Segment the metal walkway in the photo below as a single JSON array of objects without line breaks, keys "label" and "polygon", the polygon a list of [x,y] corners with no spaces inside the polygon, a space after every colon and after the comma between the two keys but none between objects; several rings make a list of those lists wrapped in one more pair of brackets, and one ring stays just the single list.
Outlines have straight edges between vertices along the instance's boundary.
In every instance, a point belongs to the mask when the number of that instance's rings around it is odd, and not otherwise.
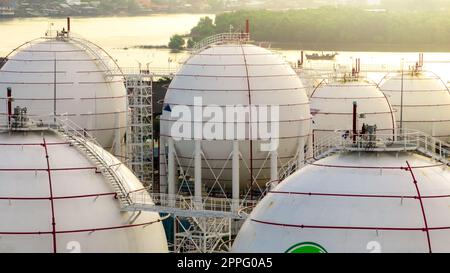
[{"label": "metal walkway", "polygon": [[193,196],[173,195],[158,193],[151,193],[136,192],[130,193],[130,197],[133,201],[133,203],[122,209],[128,211],[137,211],[141,210],[168,213],[183,217],[214,217],[234,219],[245,219],[247,215],[241,211],[256,206],[257,202],[256,200],[239,200],[237,206],[233,206],[233,200],[225,198],[219,198],[203,197],[201,201],[195,201]]},{"label": "metal walkway", "polygon": [[68,119],[57,119],[58,126],[49,126],[50,130],[56,133],[68,141],[91,161],[108,181],[115,193],[122,209],[133,204],[133,202],[130,196],[130,190],[127,185],[126,179],[117,170],[123,163],[114,161],[112,156],[106,152],[96,140],[80,127]]}]

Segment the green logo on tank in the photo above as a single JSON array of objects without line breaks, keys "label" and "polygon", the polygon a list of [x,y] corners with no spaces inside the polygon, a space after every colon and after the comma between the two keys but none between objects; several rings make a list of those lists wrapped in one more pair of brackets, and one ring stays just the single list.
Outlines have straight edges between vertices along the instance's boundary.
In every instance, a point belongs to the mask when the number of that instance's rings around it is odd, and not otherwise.
[{"label": "green logo on tank", "polygon": [[288,249],[285,253],[310,253],[327,253],[327,252],[323,247],[318,244],[310,242],[304,242],[295,245]]}]

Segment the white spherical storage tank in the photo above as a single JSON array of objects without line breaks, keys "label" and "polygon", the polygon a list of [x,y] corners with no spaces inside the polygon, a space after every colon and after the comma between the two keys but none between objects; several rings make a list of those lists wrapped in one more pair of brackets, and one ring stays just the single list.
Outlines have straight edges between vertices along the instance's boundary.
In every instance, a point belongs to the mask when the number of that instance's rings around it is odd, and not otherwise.
[{"label": "white spherical storage tank", "polygon": [[[121,212],[118,200],[108,178],[99,171],[94,163],[81,151],[54,132],[46,131],[13,132],[3,131],[0,135],[0,154],[7,159],[0,162],[0,242],[0,252],[62,253],[67,252],[168,252],[165,233],[158,212]],[[104,159],[116,163],[114,168],[126,181],[126,187],[132,192],[141,192],[145,195],[145,190],[139,180],[118,160],[98,146],[90,144]]]},{"label": "white spherical storage tank", "polygon": [[[448,89],[444,82],[436,75],[430,72],[416,72],[407,71],[400,73],[387,75],[380,85],[381,90],[386,94],[396,112],[397,125],[409,129],[416,129],[439,138],[444,141],[450,141],[450,94]],[[403,111],[401,106],[403,102]]]},{"label": "white spherical storage tank", "polygon": [[28,115],[35,120],[48,118],[50,121],[55,114],[60,117],[64,115],[96,137],[99,143],[107,149],[111,148],[115,139],[115,134],[124,135],[126,126],[127,98],[123,78],[111,75],[111,70],[117,69],[116,64],[101,48],[81,38],[70,37],[47,37],[27,42],[10,53],[7,57],[7,61],[0,70],[0,103],[0,114],[6,118],[7,113],[6,104],[7,88],[11,87],[14,104],[23,107],[27,107]]},{"label": "white spherical storage tank", "polygon": [[252,212],[240,231],[233,247],[233,252],[286,252],[293,253],[348,252],[357,253],[380,252],[450,252],[450,209],[448,205],[450,194],[450,168],[444,164],[413,153],[363,153],[336,154],[306,166],[282,182],[265,197]]},{"label": "white spherical storage tank", "polygon": [[311,94],[311,110],[313,113],[313,129],[314,141],[323,138],[337,130],[347,130],[351,131],[353,128],[353,103],[357,102],[357,130],[361,130],[364,124],[377,126],[377,132],[386,135],[393,134],[396,128],[395,115],[389,102],[385,95],[381,92],[377,85],[362,79],[354,81],[341,81],[321,82]]},{"label": "white spherical storage tank", "polygon": [[[264,116],[258,112],[258,119],[255,114],[244,115],[244,119],[240,119],[235,115],[227,115],[227,110],[240,106],[246,109],[261,109],[267,106],[267,121],[279,124],[276,134],[272,134],[272,139],[279,142],[277,153],[280,166],[294,157],[307,138],[310,125],[309,101],[302,82],[287,62],[279,55],[266,49],[250,44],[227,43],[210,46],[189,58],[175,76],[169,87],[164,102],[165,106],[161,121],[161,137],[174,138],[173,128],[181,120],[186,128],[190,129],[193,137],[175,141],[175,149],[182,168],[193,176],[192,160],[194,151],[194,139],[200,139],[203,154],[202,163],[202,182],[213,184],[218,177],[221,184],[226,187],[232,179],[232,163],[230,159],[233,148],[233,140],[238,140],[241,155],[240,166],[240,184],[250,185],[250,174],[253,170],[253,177],[262,183],[266,183],[270,179],[268,153],[261,145],[269,142],[260,134],[250,133],[249,128],[264,120]],[[202,121],[194,121],[188,117],[174,118],[174,109],[178,106],[184,107],[194,112],[195,100],[201,100],[205,113],[212,106],[224,115],[215,120],[215,126],[224,132],[212,140],[204,135],[197,137],[194,133],[194,125],[201,124],[205,129],[207,122],[211,120],[210,114],[205,114]],[[228,124],[231,124],[235,131],[229,136]],[[236,134],[240,127],[245,129],[243,135]],[[272,115],[272,110],[277,112],[278,116]],[[251,123],[249,115],[253,115]]]}]

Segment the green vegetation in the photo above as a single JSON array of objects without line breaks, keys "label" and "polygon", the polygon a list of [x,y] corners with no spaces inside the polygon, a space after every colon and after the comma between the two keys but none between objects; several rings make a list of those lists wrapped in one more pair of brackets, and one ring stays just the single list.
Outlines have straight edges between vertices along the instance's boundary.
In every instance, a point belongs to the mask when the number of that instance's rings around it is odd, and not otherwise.
[{"label": "green vegetation", "polygon": [[446,49],[450,49],[450,11],[427,11],[417,12],[405,11],[375,12],[354,8],[335,8],[328,7],[317,9],[278,11],[259,10],[255,11],[240,11],[218,14],[213,25],[208,19],[202,18],[197,26],[193,28],[191,32],[192,38],[196,41],[215,33],[228,32],[231,24],[234,31],[244,30],[245,26],[245,20],[250,18],[252,39],[259,41],[269,41],[278,46],[323,50],[412,50],[416,51],[425,50],[429,51]]},{"label": "green vegetation", "polygon": [[181,35],[175,34],[170,39],[170,41],[168,45],[170,49],[175,50],[179,50],[183,49],[184,45],[185,45],[185,41],[183,37]]},{"label": "green vegetation", "polygon": [[192,39],[194,42],[198,42],[202,39],[206,37],[210,36],[216,33],[217,29],[212,19],[208,17],[203,17],[194,28],[191,29],[190,35]]},{"label": "green vegetation", "polygon": [[139,12],[140,12],[141,8],[140,7],[135,0],[101,0],[97,10],[103,14],[113,14],[114,12],[121,11],[125,11],[129,13],[130,14],[135,14]]},{"label": "green vegetation", "polygon": [[195,43],[191,37],[189,40],[188,38],[187,44],[187,48],[193,48],[195,44]]}]

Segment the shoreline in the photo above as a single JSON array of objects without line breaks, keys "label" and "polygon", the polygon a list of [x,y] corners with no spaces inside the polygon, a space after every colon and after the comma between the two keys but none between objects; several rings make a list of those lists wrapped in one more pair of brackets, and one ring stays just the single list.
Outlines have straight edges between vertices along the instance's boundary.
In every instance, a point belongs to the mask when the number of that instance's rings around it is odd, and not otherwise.
[{"label": "shoreline", "polygon": [[[441,44],[441,45],[427,43],[421,44],[392,44],[382,43],[378,44],[362,43],[355,44],[333,43],[283,43],[271,42],[271,48],[275,50],[280,49],[278,50],[317,51],[327,51],[332,52],[336,51],[345,52],[394,52],[398,53],[405,52],[403,53],[424,52],[435,52],[439,53],[450,52],[450,45]],[[259,44],[257,40],[256,44]]]},{"label": "shoreline", "polygon": [[[277,51],[278,50],[306,51],[307,52],[318,52],[322,51],[327,52],[379,52],[383,53],[387,52],[398,53],[415,53],[419,52],[438,53],[445,53],[450,52],[450,45],[441,45],[427,44],[410,46],[412,45],[394,44],[354,44],[350,45],[340,44],[301,44],[271,43],[270,49]],[[133,49],[171,49],[166,45],[137,45],[128,47],[122,49],[126,50]],[[180,52],[189,51],[189,49],[181,49]],[[253,42],[257,45],[261,42],[260,41]]]},{"label": "shoreline", "polygon": [[16,19],[32,19],[36,18],[57,19],[64,19],[68,17],[75,18],[73,19],[80,18],[108,18],[115,17],[119,18],[128,17],[144,17],[148,16],[169,15],[167,14],[174,15],[178,15],[176,14],[183,15],[190,14],[194,15],[205,14],[212,15],[216,16],[218,12],[188,12],[186,11],[182,12],[169,11],[165,12],[147,12],[135,14],[113,14],[91,15],[71,15],[49,16],[20,16],[0,17],[0,22],[5,21],[10,21]]}]

